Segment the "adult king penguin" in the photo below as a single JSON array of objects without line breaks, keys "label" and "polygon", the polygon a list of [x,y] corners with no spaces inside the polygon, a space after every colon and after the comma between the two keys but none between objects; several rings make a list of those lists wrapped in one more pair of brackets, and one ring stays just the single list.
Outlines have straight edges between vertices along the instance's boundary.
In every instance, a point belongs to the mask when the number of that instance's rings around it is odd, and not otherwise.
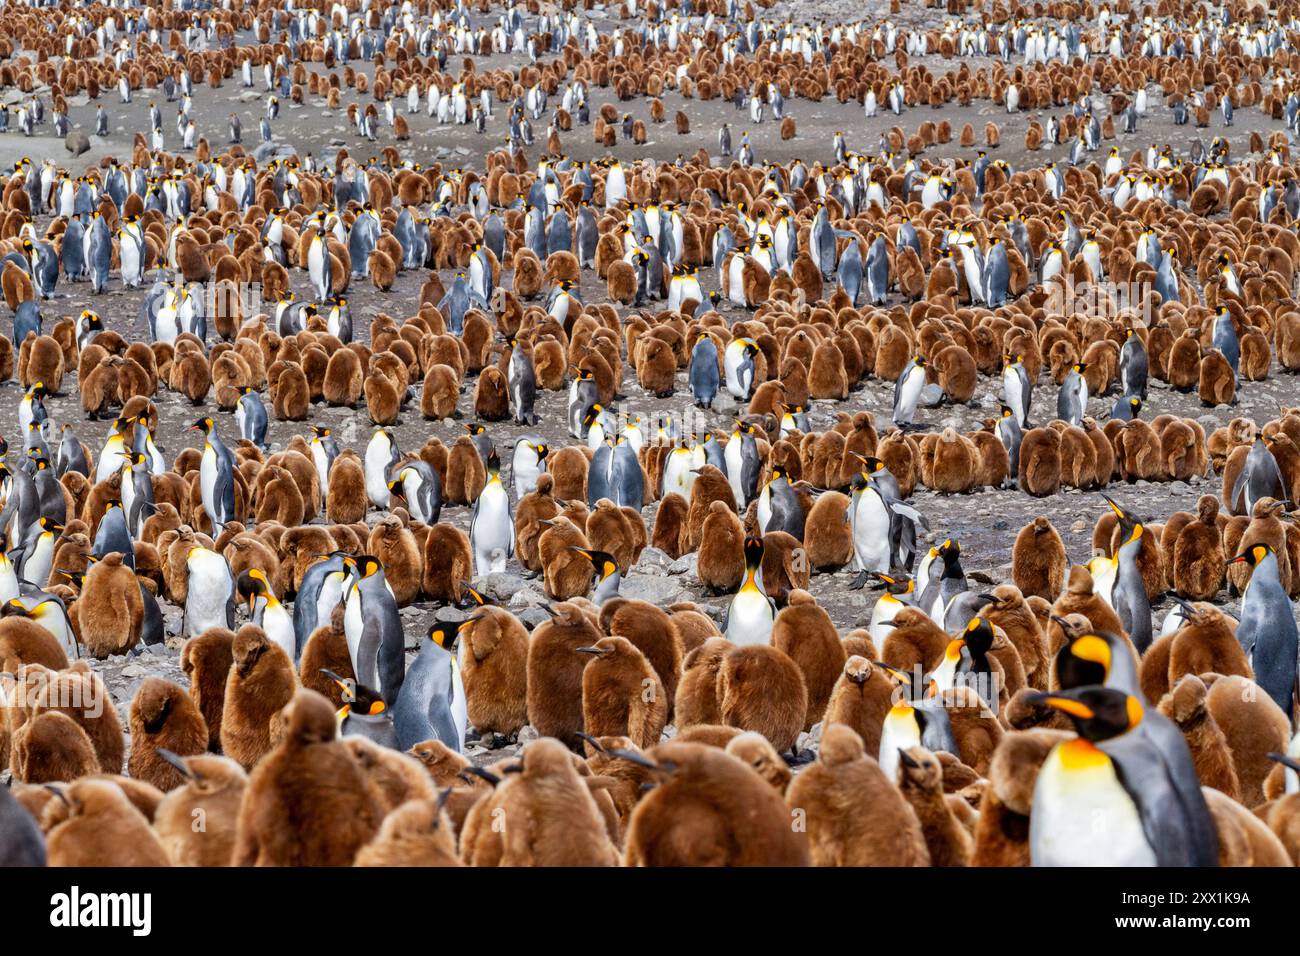
[{"label": "adult king penguin", "polygon": [[1297,678],[1297,662],[1300,657],[1300,635],[1297,630],[1294,607],[1281,583],[1277,558],[1271,546],[1259,542],[1233,559],[1232,564],[1246,563],[1251,566],[1251,576],[1243,593],[1240,622],[1236,632],[1237,638],[1250,660],[1255,680],[1290,718],[1294,719],[1293,701]]},{"label": "adult king penguin", "polygon": [[754,360],[759,351],[757,346],[750,338],[735,338],[724,349],[724,370],[727,389],[737,401],[748,402],[754,386],[755,367]]},{"label": "adult king penguin", "polygon": [[701,332],[691,353],[688,375],[692,395],[696,405],[701,408],[710,407],[719,390],[718,352],[716,344],[710,335]]},{"label": "adult king penguin", "polygon": [[727,639],[738,645],[755,644],[767,644],[770,639],[776,611],[775,603],[764,590],[761,567],[764,551],[763,538],[750,536],[745,539],[744,548],[746,570],[741,586],[729,605],[724,633]]},{"label": "adult king penguin", "polygon": [[1137,732],[1147,713],[1138,698],[1113,688],[1092,686],[1055,693],[1031,692],[1028,700],[1065,713],[1074,723],[1078,736],[1055,745],[1040,769],[1033,793],[1029,837],[1031,860],[1034,866],[1212,866],[1218,862],[1217,839],[1203,795],[1194,806],[1186,806],[1180,794],[1200,793],[1191,756],[1185,745],[1180,752],[1162,752],[1151,739]]},{"label": "adult king penguin", "polygon": [[456,654],[459,628],[466,622],[454,623],[438,621],[432,626],[408,672],[393,708],[393,716],[398,748],[404,751],[423,741],[436,739],[457,753],[463,752],[466,732],[468,726],[467,701]]},{"label": "adult king penguin", "polygon": [[390,705],[396,701],[404,680],[404,636],[395,598],[386,581],[381,563],[372,554],[342,559],[354,577],[347,590],[344,620],[345,637],[357,682],[377,689]]},{"label": "adult king penguin", "polygon": [[442,483],[437,472],[426,462],[416,459],[400,468],[389,485],[390,493],[400,494],[405,501],[408,512],[413,520],[431,526],[438,522],[443,502]]},{"label": "adult king penguin", "polygon": [[896,381],[893,404],[893,422],[904,430],[913,423],[916,409],[926,383],[928,362],[924,356],[917,355],[905,367]]},{"label": "adult king penguin", "polygon": [[233,520],[235,510],[234,457],[219,437],[212,417],[205,417],[193,423],[192,428],[203,431],[205,436],[200,465],[200,485],[203,508],[213,525],[213,539],[219,537],[226,524]]},{"label": "adult king penguin", "polygon": [[1020,355],[1005,355],[1004,359],[1003,380],[1004,402],[1014,413],[1021,428],[1028,427],[1028,416],[1031,408],[1033,386],[1025,369]]},{"label": "adult king penguin", "polygon": [[495,448],[489,455],[487,462],[487,480],[473,507],[470,526],[470,539],[475,561],[475,568],[478,575],[505,570],[507,561],[514,554],[514,528],[509,496],[500,478],[500,462]]},{"label": "adult king penguin", "polygon": [[1141,520],[1124,509],[1107,496],[1103,496],[1118,518],[1121,531],[1126,537],[1116,553],[1117,571],[1110,601],[1128,635],[1141,655],[1152,643],[1152,617],[1150,604],[1137,558],[1142,546],[1141,538],[1146,532]]}]

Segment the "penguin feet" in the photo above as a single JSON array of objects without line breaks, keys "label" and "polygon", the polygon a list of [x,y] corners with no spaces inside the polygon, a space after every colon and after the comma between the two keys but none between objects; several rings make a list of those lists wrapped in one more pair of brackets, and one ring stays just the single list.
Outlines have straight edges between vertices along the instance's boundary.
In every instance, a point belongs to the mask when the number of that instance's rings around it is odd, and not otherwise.
[{"label": "penguin feet", "polygon": [[868,572],[864,570],[859,572],[849,586],[849,590],[860,590],[864,588],[868,580]]}]

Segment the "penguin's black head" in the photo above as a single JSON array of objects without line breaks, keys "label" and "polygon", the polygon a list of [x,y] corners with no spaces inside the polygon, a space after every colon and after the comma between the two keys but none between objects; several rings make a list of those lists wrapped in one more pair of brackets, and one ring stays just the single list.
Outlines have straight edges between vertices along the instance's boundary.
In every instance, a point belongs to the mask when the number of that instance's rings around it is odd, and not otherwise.
[{"label": "penguin's black head", "polygon": [[321,672],[341,689],[345,708],[353,713],[371,716],[377,716],[385,712],[386,706],[381,696],[377,691],[350,678],[345,678],[333,671],[322,667]]},{"label": "penguin's black head", "polygon": [[1058,680],[1064,690],[1103,684],[1110,673],[1113,649],[1118,640],[1112,636],[1095,633],[1081,633],[1068,643],[1058,652],[1056,660]]},{"label": "penguin's black head", "polygon": [[549,447],[544,443],[539,443],[532,446],[535,453],[540,461],[545,459],[549,453]]},{"label": "penguin's black head", "polygon": [[452,651],[458,639],[460,627],[464,622],[458,622],[436,621],[430,628],[428,635],[429,639],[448,652]]},{"label": "penguin's black head", "polygon": [[1249,564],[1252,568],[1258,566],[1268,555],[1273,553],[1273,549],[1270,545],[1263,543],[1257,543],[1246,551],[1232,559],[1229,564],[1239,564],[1244,563]]},{"label": "penguin's black head", "polygon": [[320,425],[312,425],[311,427],[316,436],[322,438],[327,437],[331,434],[331,430],[329,427]]},{"label": "penguin's black head", "polygon": [[1119,520],[1119,526],[1126,536],[1128,541],[1132,541],[1141,536],[1143,528],[1142,519],[1122,507],[1107,495],[1102,495]]},{"label": "penguin's black head", "polygon": [[468,434],[473,435],[483,434],[486,429],[482,424],[475,422],[471,423],[468,423],[464,426]]},{"label": "penguin's black head", "polygon": [[191,428],[196,430],[207,431],[211,429],[213,425],[213,420],[209,417],[203,417],[192,423]]},{"label": "penguin's black head", "polygon": [[909,576],[905,575],[886,575],[878,573],[878,577],[886,586],[887,591],[892,594],[910,594],[914,592],[915,588],[915,581]]},{"label": "penguin's black head", "polygon": [[486,462],[486,467],[489,474],[498,474],[500,470],[500,464],[499,455],[494,447],[488,454]]},{"label": "penguin's black head", "polygon": [[950,538],[945,540],[941,546],[937,549],[939,556],[943,558],[945,564],[953,564],[959,559],[961,550],[959,542],[955,539]]},{"label": "penguin's black head", "polygon": [[1138,396],[1131,396],[1129,399],[1129,404],[1132,416],[1136,419],[1141,411],[1142,405],[1142,399]]},{"label": "penguin's black head", "polygon": [[1073,370],[1077,373],[1081,375],[1086,371],[1089,366],[1089,363],[1079,362],[1073,366]]},{"label": "penguin's black head", "polygon": [[929,366],[929,362],[923,355],[917,355],[914,360],[916,366],[923,369]]},{"label": "penguin's black head", "polygon": [[372,555],[361,555],[357,556],[344,556],[344,563],[354,568],[358,576],[364,579],[382,572],[382,565],[378,558]]},{"label": "penguin's black head", "polygon": [[603,580],[619,572],[616,559],[608,552],[588,549],[577,546],[570,546],[570,550],[582,555],[591,563],[599,580]]},{"label": "penguin's black head", "polygon": [[488,605],[490,603],[488,599],[485,595],[469,585],[462,583],[462,596],[455,606],[459,609],[464,610],[470,610]]},{"label": "penguin's black head", "polygon": [[991,648],[994,638],[993,625],[985,618],[977,615],[968,622],[962,638],[974,657],[983,657]]},{"label": "penguin's black head", "polygon": [[236,589],[238,594],[247,601],[250,613],[253,609],[257,598],[269,594],[270,590],[265,574],[259,569],[254,568],[241,573],[236,582]]},{"label": "penguin's black head", "polygon": [[1138,700],[1119,690],[1096,686],[1090,686],[1055,693],[1033,692],[1026,696],[1030,704],[1042,704],[1066,714],[1072,721],[1080,737],[1095,743],[1111,739],[1127,732],[1140,723],[1144,715],[1144,709]]},{"label": "penguin's black head", "polygon": [[746,537],[744,544],[744,550],[746,565],[750,569],[760,567],[764,552],[764,544],[762,536],[751,536]]},{"label": "penguin's black head", "polygon": [[30,612],[26,606],[17,598],[13,598],[0,606],[0,617],[30,617]]}]

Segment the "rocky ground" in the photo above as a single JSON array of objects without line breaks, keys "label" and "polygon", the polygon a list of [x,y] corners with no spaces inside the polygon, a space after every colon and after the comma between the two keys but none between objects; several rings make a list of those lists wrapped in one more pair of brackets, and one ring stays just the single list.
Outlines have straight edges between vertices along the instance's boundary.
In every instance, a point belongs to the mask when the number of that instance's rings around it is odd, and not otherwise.
[{"label": "rocky ground", "polygon": [[[864,119],[859,105],[791,100],[786,104],[799,129],[794,141],[780,141],[777,121],[751,126],[748,114],[720,101],[703,103],[668,93],[664,98],[670,122],[650,128],[650,142],[643,147],[620,143],[614,156],[668,161],[704,146],[716,153],[718,124],[730,122],[735,142],[748,130],[759,161],[832,160],[832,136],[843,129],[851,149],[875,153],[880,134],[896,124],[910,133],[924,120],[947,118],[955,130],[993,120],[1002,127],[1003,144],[996,154],[1018,168],[1064,157],[1064,149],[1026,153],[1023,131],[1032,118],[1046,124],[1047,112],[1008,114],[984,101],[966,109],[916,109]],[[1074,491],[1039,500],[1013,490],[990,490],[950,497],[922,489],[911,503],[929,518],[933,539],[959,538],[965,567],[999,580],[1009,578],[1011,547],[1017,530],[1041,513],[1050,516],[1076,563],[1091,557],[1091,528],[1105,506],[1099,494]],[[473,167],[502,142],[505,109],[502,104],[482,137],[470,127],[440,126],[421,112],[411,117],[412,141],[394,144],[391,129],[381,129],[376,145],[360,142],[342,110],[326,111],[323,99],[310,96],[302,107],[285,102],[274,128],[277,146],[332,159],[339,146],[362,158],[391,143],[410,160]],[[52,135],[0,134],[0,164],[8,167],[18,156],[53,157],[74,174],[107,156],[129,157],[133,133],[146,130],[149,101],[160,103],[169,149],[176,149],[175,108],[159,91],[140,91],[131,105],[120,104],[114,91],[101,98],[112,117],[110,137],[91,137],[91,150],[74,159]],[[1265,421],[1300,397],[1295,379],[1276,370],[1265,382],[1244,383],[1236,407],[1203,408],[1196,395],[1175,393],[1154,380],[1144,418],[1169,413],[1198,418],[1208,432],[1240,414]],[[622,593],[661,605],[694,599],[720,615],[729,599],[703,596],[695,576],[693,555],[675,561],[650,548],[622,584]],[[1165,141],[1184,153],[1195,136],[1207,143],[1216,135],[1227,135],[1240,156],[1251,131],[1281,128],[1255,111],[1239,111],[1235,127],[1225,131],[1216,112],[1209,128],[1175,127],[1154,86],[1150,110],[1137,135],[1117,138],[1122,154]],[[227,113],[243,117],[245,147],[253,149],[266,95],[258,73],[252,91],[233,81],[216,90],[196,86],[194,104],[199,131],[220,152],[226,142]],[[180,609],[167,606],[168,644],[96,663],[123,714],[140,681],[151,673],[185,685],[179,666]],[[89,285],[62,283],[43,308],[47,329],[59,318],[91,307],[128,339],[148,336],[138,312],[143,291],[125,292],[115,277],[106,295],[92,297]],[[1186,482],[1111,487],[1110,494],[1139,513],[1160,520],[1175,510],[1193,508],[1198,495],[1219,490],[1216,476]],[[196,440],[188,425],[201,414],[212,414],[228,442],[237,434],[233,417],[209,404],[196,408],[172,392],[159,392],[159,444],[169,459]],[[423,272],[405,272],[386,295],[356,281],[347,294],[363,340],[368,320],[383,313],[400,319],[415,312]],[[867,623],[877,593],[846,589],[853,575],[847,571],[813,577],[811,590],[843,630]],[[569,443],[565,422],[565,392],[539,394],[540,425],[527,429],[500,422],[488,428],[506,463],[517,436],[535,433],[554,447]],[[814,429],[827,428],[837,412],[866,409],[883,429],[891,409],[894,383],[869,380],[842,402],[815,402],[809,413]],[[524,581],[515,568],[474,583],[533,625],[544,616],[540,580]],[[928,408],[918,417],[929,427],[969,430],[997,412],[1001,381],[984,378],[972,405]],[[626,367],[620,410],[653,421],[665,413],[681,418],[692,408],[684,372],[672,399],[657,399],[641,390]],[[430,423],[420,418],[415,394],[394,431],[400,449],[415,451],[433,434],[449,445],[463,432],[461,421]],[[363,451],[373,429],[364,411],[314,406],[309,421],[331,426],[340,444]],[[73,376],[62,394],[46,400],[53,423],[69,422],[96,454],[108,431],[105,423],[83,421]],[[419,604],[402,611],[412,649],[435,615],[460,616],[458,611]],[[19,385],[0,384],[0,433],[15,442]],[[563,135],[565,151],[584,160],[607,154],[592,142],[589,128]],[[843,14],[839,4],[795,3],[775,8],[797,19]],[[310,435],[305,423],[271,421],[268,438],[272,450],[283,448],[294,434]],[[1044,377],[1035,395],[1034,421],[1054,418],[1056,390]],[[92,130],[95,106],[72,100],[73,126]],[[586,301],[602,301],[605,282],[586,272],[580,291]],[[709,425],[727,429],[735,409],[722,400],[708,416]],[[954,143],[927,152],[925,159],[974,158]],[[680,108],[690,117],[691,134],[677,136],[670,118]],[[468,530],[468,508],[446,507],[442,517]],[[1088,413],[1102,419],[1115,400],[1110,396],[1092,398]],[[852,11],[869,19],[888,13],[885,4],[867,2]],[[910,6],[898,22],[932,21],[935,13]],[[649,122],[646,99],[615,105]],[[532,162],[542,156],[546,119],[534,124],[539,143],[527,152]],[[517,58],[494,56],[480,60],[480,69],[519,64]],[[295,292],[312,299],[305,272],[290,275]],[[459,403],[463,422],[472,416],[472,380]],[[599,5],[592,11],[602,30],[619,26]],[[592,113],[612,97],[609,90],[591,90]],[[930,57],[931,70],[955,69],[959,64]],[[715,270],[703,270],[706,291],[717,287]],[[720,310],[734,321],[746,313],[723,305]],[[654,520],[655,504],[642,509],[648,527]],[[0,99],[13,103],[19,96],[10,89]],[[1100,162],[1111,143],[1090,158]]]}]

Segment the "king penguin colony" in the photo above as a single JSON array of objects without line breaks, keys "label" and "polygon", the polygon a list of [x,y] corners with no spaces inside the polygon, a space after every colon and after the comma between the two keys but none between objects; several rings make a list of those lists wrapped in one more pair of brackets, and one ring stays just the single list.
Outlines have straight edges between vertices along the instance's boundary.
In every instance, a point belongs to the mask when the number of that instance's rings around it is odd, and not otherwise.
[{"label": "king penguin colony", "polygon": [[619,5],[433,0],[312,5],[267,0],[254,4],[11,5],[0,20],[0,275],[7,321],[0,336],[0,772],[0,863],[143,864],[735,865],[1236,866],[1300,863],[1296,599],[1300,592],[1300,172],[1289,151],[1300,129],[1300,5],[982,1],[874,4],[866,19],[820,19],[800,0],[630,0]]}]

